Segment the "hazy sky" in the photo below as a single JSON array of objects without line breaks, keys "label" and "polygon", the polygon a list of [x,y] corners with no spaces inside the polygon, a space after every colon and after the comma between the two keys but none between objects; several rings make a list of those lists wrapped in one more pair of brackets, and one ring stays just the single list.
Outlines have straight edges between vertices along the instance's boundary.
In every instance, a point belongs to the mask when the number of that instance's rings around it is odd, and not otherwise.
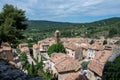
[{"label": "hazy sky", "polygon": [[120,0],[0,0],[0,11],[1,11],[4,4],[13,4],[13,5],[26,11],[26,15],[28,19],[33,20],[49,20],[54,21],[71,22],[89,22],[106,18],[113,17],[120,17]]}]

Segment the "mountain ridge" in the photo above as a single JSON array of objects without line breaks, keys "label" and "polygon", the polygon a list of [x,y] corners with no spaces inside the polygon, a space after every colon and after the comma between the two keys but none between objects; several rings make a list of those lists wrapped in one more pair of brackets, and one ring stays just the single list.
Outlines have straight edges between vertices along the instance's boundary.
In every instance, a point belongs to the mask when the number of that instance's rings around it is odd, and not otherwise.
[{"label": "mountain ridge", "polygon": [[26,22],[28,25],[28,29],[30,27],[34,28],[32,27],[36,28],[35,27],[37,28],[42,27],[44,26],[45,27],[61,27],[68,26],[66,27],[73,26],[80,26],[84,25],[85,26],[90,26],[88,25],[93,26],[101,26],[112,25],[118,22],[120,22],[120,17],[111,17],[113,18],[109,18],[96,21],[92,22],[82,23],[78,23],[64,22],[51,21],[43,20],[29,20]]}]

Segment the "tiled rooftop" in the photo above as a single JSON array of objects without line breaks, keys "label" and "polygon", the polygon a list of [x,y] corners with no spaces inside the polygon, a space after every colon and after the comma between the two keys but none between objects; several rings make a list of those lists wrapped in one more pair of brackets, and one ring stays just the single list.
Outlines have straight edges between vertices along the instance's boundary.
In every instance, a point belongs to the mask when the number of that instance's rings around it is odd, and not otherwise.
[{"label": "tiled rooftop", "polygon": [[64,43],[64,47],[75,51],[78,47],[79,48],[80,47],[72,43]]},{"label": "tiled rooftop", "polygon": [[63,53],[52,53],[50,59],[52,62],[57,63],[58,63],[66,57],[67,55]]},{"label": "tiled rooftop", "polygon": [[91,60],[88,66],[89,69],[94,72],[100,76],[102,76],[102,74],[104,66],[103,64],[96,60]]},{"label": "tiled rooftop", "polygon": [[95,52],[96,56],[93,60],[91,60],[88,66],[88,68],[92,71],[96,73],[100,76],[102,76],[102,74],[104,67],[105,64],[109,58],[111,54],[111,51],[107,50],[103,50],[105,51],[98,51],[96,54]]},{"label": "tiled rooftop", "polygon": [[58,72],[62,72],[73,71],[78,71],[81,67],[80,63],[76,60],[72,58],[68,57],[67,56],[64,60],[57,64],[55,64],[55,66]]}]

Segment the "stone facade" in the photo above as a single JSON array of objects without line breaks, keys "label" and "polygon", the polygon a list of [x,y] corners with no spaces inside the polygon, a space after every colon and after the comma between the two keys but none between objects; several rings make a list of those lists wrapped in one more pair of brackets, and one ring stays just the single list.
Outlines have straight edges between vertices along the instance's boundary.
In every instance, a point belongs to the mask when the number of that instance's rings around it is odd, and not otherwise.
[{"label": "stone facade", "polygon": [[40,62],[41,61],[41,57],[39,49],[39,45],[35,44],[33,46],[33,54],[34,58]]},{"label": "stone facade", "polygon": [[10,61],[13,60],[14,57],[13,56],[12,49],[8,43],[2,43],[0,50],[0,58],[3,59]]},{"label": "stone facade", "polygon": [[29,51],[28,43],[22,43],[20,44],[19,44],[18,48],[19,48],[21,52],[28,54],[26,55],[30,54],[30,49]]}]

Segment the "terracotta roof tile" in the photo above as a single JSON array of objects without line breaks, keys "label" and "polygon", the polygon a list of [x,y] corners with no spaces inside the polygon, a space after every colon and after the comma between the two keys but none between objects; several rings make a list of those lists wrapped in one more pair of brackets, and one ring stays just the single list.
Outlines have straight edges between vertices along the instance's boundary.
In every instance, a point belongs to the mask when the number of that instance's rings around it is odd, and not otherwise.
[{"label": "terracotta roof tile", "polygon": [[61,41],[64,42],[70,42],[81,43],[85,43],[89,40],[86,38],[61,38]]},{"label": "terracotta roof tile", "polygon": [[67,55],[63,53],[52,53],[50,59],[52,62],[57,63],[58,63],[66,57]]},{"label": "terracotta roof tile", "polygon": [[33,46],[34,49],[39,49],[39,45],[35,44]]},{"label": "terracotta roof tile", "polygon": [[83,49],[88,49],[90,44],[83,43],[79,45],[81,46],[79,47],[85,48]]},{"label": "terracotta roof tile", "polygon": [[58,72],[62,72],[73,71],[78,71],[81,67],[80,63],[76,60],[70,57],[66,57],[64,60],[57,64],[55,64],[55,66]]},{"label": "terracotta roof tile", "polygon": [[107,50],[103,50],[105,51],[99,51],[95,53],[96,55],[96,57],[92,60],[90,62],[88,66],[88,68],[92,71],[96,73],[100,76],[102,76],[102,74],[104,67],[105,64],[109,58],[111,54],[111,51]]},{"label": "terracotta roof tile", "polygon": [[89,69],[94,72],[100,76],[102,76],[102,72],[103,72],[104,65],[96,60],[91,60],[88,66]]},{"label": "terracotta roof tile", "polygon": [[80,47],[72,43],[64,43],[64,45],[63,43],[64,47],[72,50],[75,50],[79,48]]}]

